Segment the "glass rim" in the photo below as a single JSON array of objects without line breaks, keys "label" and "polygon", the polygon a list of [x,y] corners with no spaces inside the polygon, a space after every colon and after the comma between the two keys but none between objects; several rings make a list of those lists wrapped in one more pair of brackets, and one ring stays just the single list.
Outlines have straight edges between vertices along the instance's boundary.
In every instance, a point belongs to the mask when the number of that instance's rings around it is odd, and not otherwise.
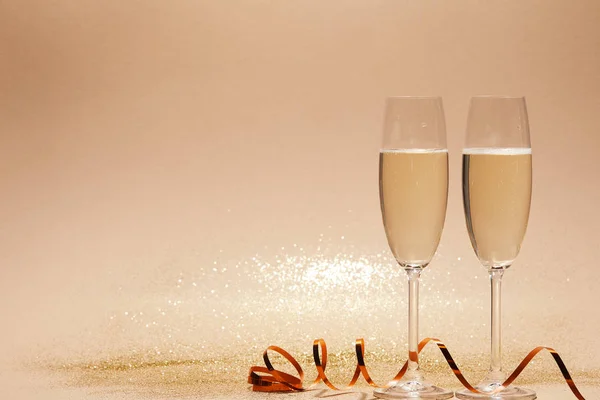
[{"label": "glass rim", "polygon": [[471,97],[473,98],[471,99],[516,99],[514,100],[521,99],[525,99],[525,96],[521,95],[476,95]]},{"label": "glass rim", "polygon": [[385,99],[389,100],[400,99],[408,99],[427,100],[440,100],[443,98],[440,96],[389,96]]}]

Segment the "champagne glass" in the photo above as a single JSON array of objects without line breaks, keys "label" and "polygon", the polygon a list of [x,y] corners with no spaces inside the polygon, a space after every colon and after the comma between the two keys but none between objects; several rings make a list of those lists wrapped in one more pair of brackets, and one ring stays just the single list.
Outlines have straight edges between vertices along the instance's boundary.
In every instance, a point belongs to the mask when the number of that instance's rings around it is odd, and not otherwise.
[{"label": "champagne glass", "polygon": [[429,264],[438,246],[446,214],[448,184],[448,154],[446,144],[445,122],[442,101],[440,97],[392,97],[387,100],[383,136],[383,145],[380,154],[380,199],[384,226],[389,246],[399,265],[407,272],[409,288],[408,327],[408,370],[402,379],[387,389],[375,389],[374,394],[378,398],[391,399],[405,398],[446,399],[453,397],[453,392],[432,385],[425,381],[419,368],[418,357],[418,299],[419,281],[422,270]]},{"label": "champagne glass", "polygon": [[463,200],[467,226],[473,248],[482,265],[489,270],[491,285],[491,365],[487,378],[476,387],[482,394],[465,391],[457,392],[457,397],[463,399],[536,399],[536,394],[532,390],[510,386],[505,388],[502,384],[506,377],[502,370],[501,355],[501,282],[503,274],[513,263],[519,252],[527,227],[531,198],[532,174],[532,161],[528,120],[525,98],[502,96],[476,96],[471,99],[468,119],[466,141],[463,153]]}]

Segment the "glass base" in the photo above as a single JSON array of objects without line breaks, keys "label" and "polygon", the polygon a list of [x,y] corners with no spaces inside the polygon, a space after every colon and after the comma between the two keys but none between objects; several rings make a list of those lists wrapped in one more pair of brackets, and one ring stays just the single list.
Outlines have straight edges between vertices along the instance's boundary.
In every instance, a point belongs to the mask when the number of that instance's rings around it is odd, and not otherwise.
[{"label": "glass base", "polygon": [[493,393],[497,388],[501,386],[501,383],[484,383],[474,387],[478,390],[485,393],[474,393],[466,389],[458,392],[456,392],[456,397],[460,399],[479,399],[502,400],[506,399],[533,400],[537,398],[536,393],[532,390],[524,388],[510,386],[498,392]]},{"label": "glass base", "polygon": [[451,398],[454,396],[454,392],[425,383],[414,381],[400,381],[395,385],[388,388],[375,389],[373,393],[375,397],[385,399],[430,399],[443,400]]}]

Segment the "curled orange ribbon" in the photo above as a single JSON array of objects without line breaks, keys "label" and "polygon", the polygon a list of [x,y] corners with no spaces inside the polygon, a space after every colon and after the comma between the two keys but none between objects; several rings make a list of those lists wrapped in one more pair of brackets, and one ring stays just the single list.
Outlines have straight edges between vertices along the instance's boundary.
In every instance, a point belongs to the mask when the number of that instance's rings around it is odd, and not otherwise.
[{"label": "curled orange ribbon", "polygon": [[[363,339],[356,339],[355,348],[357,360],[357,365],[352,378],[345,388],[341,389],[332,384],[325,373],[327,362],[327,347],[324,339],[318,339],[313,342],[313,356],[318,376],[309,387],[303,387],[304,373],[299,363],[285,350],[276,346],[270,346],[263,352],[263,357],[266,367],[254,366],[250,368],[248,380],[254,391],[275,392],[304,391],[321,382],[333,390],[343,390],[351,388],[358,380],[361,375],[371,387],[390,387],[400,380],[407,370],[408,364],[407,361],[389,384],[385,385],[378,385],[372,380],[365,364],[365,344]],[[543,350],[548,350],[551,354],[567,384],[577,399],[585,400],[575,384],[560,355],[553,348],[540,346],[530,351],[527,355],[504,382],[498,391],[510,385],[521,373],[536,355]],[[444,343],[434,338],[425,338],[418,344],[418,354],[430,342],[435,343],[441,352],[454,374],[464,387],[473,393],[482,393],[468,382],[458,367]],[[291,363],[298,373],[298,377],[276,370],[271,363],[268,356],[269,350],[278,353]]]}]

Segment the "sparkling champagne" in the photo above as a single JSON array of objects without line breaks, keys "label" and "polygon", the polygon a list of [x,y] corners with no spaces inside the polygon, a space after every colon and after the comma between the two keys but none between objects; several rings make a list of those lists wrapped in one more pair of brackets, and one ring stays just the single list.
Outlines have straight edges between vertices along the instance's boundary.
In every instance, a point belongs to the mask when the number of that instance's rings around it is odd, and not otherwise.
[{"label": "sparkling champagne", "polygon": [[380,156],[380,200],[386,235],[391,250],[399,264],[404,267],[419,266],[425,267],[431,260],[438,246],[444,224],[447,202],[448,180],[448,150],[414,149],[406,150],[382,150]]},{"label": "sparkling champagne", "polygon": [[463,197],[467,226],[473,247],[483,265],[489,268],[510,266],[518,254],[526,231],[530,208],[532,173],[531,148],[474,148],[463,150]]}]

